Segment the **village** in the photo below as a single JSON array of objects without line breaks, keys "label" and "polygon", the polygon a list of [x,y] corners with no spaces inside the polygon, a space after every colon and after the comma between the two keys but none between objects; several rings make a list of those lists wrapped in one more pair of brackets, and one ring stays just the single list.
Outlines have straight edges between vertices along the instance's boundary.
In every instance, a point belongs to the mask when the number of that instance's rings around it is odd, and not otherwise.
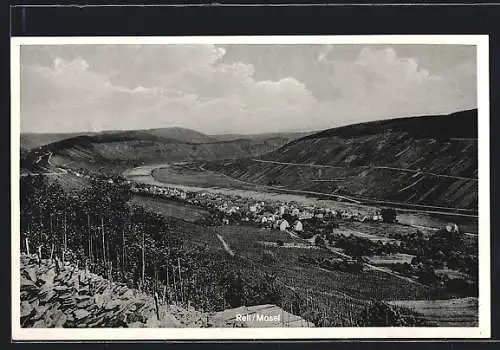
[{"label": "village", "polygon": [[[339,219],[362,222],[384,222],[383,214],[388,213],[385,220],[395,222],[395,211],[386,209],[377,210],[371,215],[363,215],[358,212],[350,212],[315,206],[305,206],[295,202],[273,201],[260,201],[250,198],[220,194],[204,191],[197,192],[193,191],[186,191],[181,189],[143,184],[134,184],[131,189],[132,192],[173,200],[177,200],[208,209],[213,213],[213,224],[227,225],[241,222],[255,224],[265,228],[276,229],[283,231],[291,230],[306,237],[316,229],[322,228],[327,230],[335,228],[335,223]],[[312,222],[316,223],[315,227],[310,226]]]}]

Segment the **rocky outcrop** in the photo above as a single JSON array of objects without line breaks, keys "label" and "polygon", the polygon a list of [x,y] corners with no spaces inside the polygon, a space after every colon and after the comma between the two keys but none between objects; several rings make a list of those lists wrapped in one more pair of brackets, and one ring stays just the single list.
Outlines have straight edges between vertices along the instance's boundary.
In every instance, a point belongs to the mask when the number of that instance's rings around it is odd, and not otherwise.
[{"label": "rocky outcrop", "polygon": [[95,274],[78,268],[75,264],[54,262],[47,259],[40,261],[34,256],[22,255],[21,259],[20,278],[20,317],[21,327],[34,327],[45,328],[62,327],[66,328],[79,327],[131,327],[136,328],[153,327],[167,327],[171,328],[188,327],[220,327],[225,325],[214,324],[210,315],[193,310],[174,305],[166,305],[159,302],[157,311],[154,297],[150,295],[128,287],[124,284],[111,282]]}]

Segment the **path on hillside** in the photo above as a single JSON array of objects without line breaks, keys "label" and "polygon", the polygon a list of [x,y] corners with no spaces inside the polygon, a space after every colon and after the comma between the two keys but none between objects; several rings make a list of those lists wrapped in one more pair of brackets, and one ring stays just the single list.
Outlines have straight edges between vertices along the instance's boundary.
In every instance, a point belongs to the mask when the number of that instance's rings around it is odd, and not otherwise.
[{"label": "path on hillside", "polygon": [[39,163],[44,156],[47,156],[47,165],[52,166],[50,167],[55,167],[60,172],[53,172],[55,171],[49,172],[29,172],[24,174],[20,174],[20,177],[33,176],[45,176],[58,175],[62,175],[67,174],[67,170],[66,170],[51,163],[51,158],[53,154],[52,152],[48,152],[48,153],[40,155],[36,161],[35,164],[39,164]]},{"label": "path on hillside", "polygon": [[229,255],[234,256],[235,254],[231,249],[229,245],[228,245],[224,239],[220,234],[216,234],[218,238],[221,242],[224,248]]},{"label": "path on hillside", "polygon": [[[472,178],[457,176],[448,175],[429,172],[413,169],[393,167],[383,166],[357,166],[354,168],[373,169],[381,169],[399,171],[412,173],[424,175],[428,175],[438,177],[449,178],[466,181],[478,181],[478,178]],[[295,163],[281,162],[275,161],[256,159],[251,159],[252,161],[257,162],[275,164],[282,165],[301,166],[323,168],[329,168],[344,169],[349,167],[344,166],[322,165],[317,164]]]},{"label": "path on hillside", "polygon": [[330,197],[345,200],[357,204],[361,204],[361,202],[351,197],[344,196],[335,194],[328,194],[320,192],[289,189],[280,187],[265,185],[258,184],[238,179],[217,171],[209,170],[200,165],[200,170],[212,173],[212,174],[216,174],[237,182],[255,187],[260,187],[266,189],[276,190],[286,192],[302,194],[327,196]]}]

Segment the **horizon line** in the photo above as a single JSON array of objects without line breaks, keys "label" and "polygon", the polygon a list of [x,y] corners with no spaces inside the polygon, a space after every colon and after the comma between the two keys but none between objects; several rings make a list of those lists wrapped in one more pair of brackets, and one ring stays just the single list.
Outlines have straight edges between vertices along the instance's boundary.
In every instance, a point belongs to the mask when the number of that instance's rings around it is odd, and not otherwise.
[{"label": "horizon line", "polygon": [[461,109],[446,113],[432,114],[415,114],[404,116],[390,116],[390,117],[373,120],[353,122],[347,122],[349,123],[328,127],[323,127],[315,129],[301,130],[293,129],[295,130],[268,131],[253,133],[248,133],[233,131],[229,131],[218,133],[208,133],[192,128],[178,125],[166,126],[162,126],[147,128],[123,129],[106,129],[95,131],[97,130],[63,131],[20,131],[20,135],[33,134],[39,135],[54,134],[68,134],[91,133],[119,132],[136,131],[147,131],[163,129],[181,129],[193,131],[208,136],[238,135],[245,136],[249,136],[284,133],[313,133],[343,127],[354,125],[401,119],[406,119],[426,117],[432,117],[447,116],[458,113],[478,110],[477,106],[473,108]]}]

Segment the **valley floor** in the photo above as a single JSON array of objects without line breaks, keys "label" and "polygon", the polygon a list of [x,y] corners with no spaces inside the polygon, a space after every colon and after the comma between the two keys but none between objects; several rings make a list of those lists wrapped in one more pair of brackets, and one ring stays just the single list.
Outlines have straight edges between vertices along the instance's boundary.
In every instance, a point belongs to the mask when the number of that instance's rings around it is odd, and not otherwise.
[{"label": "valley floor", "polygon": [[[130,180],[151,185],[172,187],[197,192],[204,191],[251,198],[257,200],[270,200],[302,203],[300,204],[328,207],[338,210],[358,211],[362,216],[374,210],[374,205],[365,205],[331,199],[325,199],[323,193],[303,193],[306,191],[291,191],[280,187],[260,185],[242,181],[213,171],[208,171],[198,164],[186,163],[178,163],[174,164],[165,164],[151,165],[129,169],[122,174]],[[398,219],[401,224],[410,225],[417,228],[441,228],[449,222],[455,222],[464,228],[464,232],[471,235],[477,235],[478,229],[478,222],[477,217],[433,210],[419,209],[420,208],[410,209],[398,208]]]},{"label": "valley floor", "polygon": [[[386,257],[372,257],[366,265],[367,269],[357,276],[348,273],[333,271],[299,262],[298,258],[308,247],[316,248],[311,241],[307,242],[290,232],[271,231],[248,226],[230,225],[215,228],[216,236],[227,253],[245,260],[275,274],[284,285],[299,293],[313,297],[323,302],[326,307],[337,307],[344,315],[359,313],[364,306],[364,300],[375,298],[422,313],[420,317],[430,324],[458,326],[473,326],[477,324],[477,307],[470,297],[467,302],[444,300],[439,300],[440,296],[433,296],[428,287],[391,271],[383,266],[390,262],[406,263],[409,258],[403,254]],[[218,193],[255,199],[291,201],[310,205],[329,206],[336,209],[345,209],[369,212],[374,208],[370,206],[322,199],[304,195],[283,193],[269,191],[268,186],[260,186],[230,178],[230,177],[189,164],[166,164],[136,168],[129,171],[124,174],[128,179],[152,185],[178,188],[188,191]],[[344,229],[348,233],[379,240],[389,239],[390,232],[414,231],[416,227],[431,232],[451,221],[449,216],[439,216],[417,211],[398,213],[398,219],[402,225],[394,225],[382,226],[359,223],[347,223]],[[346,255],[328,246],[323,249],[308,249],[308,256],[328,257]],[[466,235],[473,239],[477,236],[477,220],[464,218],[460,222],[461,226],[467,228]],[[270,264],[263,263],[263,250],[270,252],[275,258],[275,262]],[[276,246],[276,240],[283,240],[283,246]],[[439,313],[439,307],[445,304],[444,312]]]}]

